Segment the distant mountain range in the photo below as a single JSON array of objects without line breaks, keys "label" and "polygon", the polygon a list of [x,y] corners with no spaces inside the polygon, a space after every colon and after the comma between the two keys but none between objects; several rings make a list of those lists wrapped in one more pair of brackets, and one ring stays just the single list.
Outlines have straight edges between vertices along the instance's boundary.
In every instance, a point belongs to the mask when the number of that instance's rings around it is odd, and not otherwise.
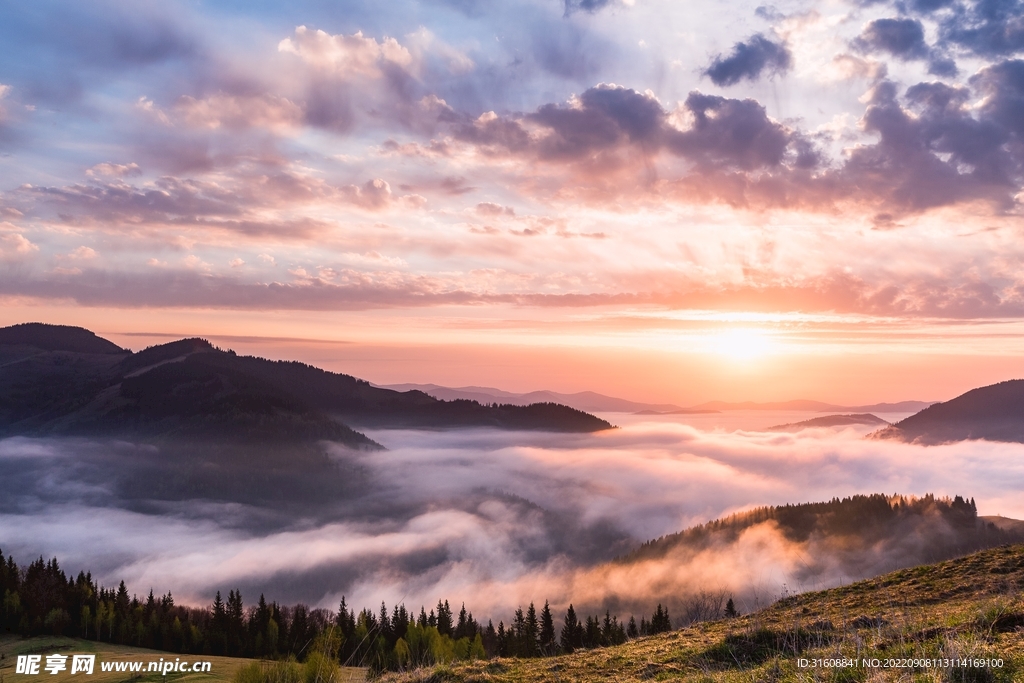
[{"label": "distant mountain range", "polygon": [[569,406],[580,410],[598,412],[618,412],[633,413],[643,411],[669,412],[686,411],[681,407],[673,404],[661,403],[643,403],[604,395],[589,391],[568,394],[545,390],[522,393],[515,393],[489,387],[470,386],[454,388],[445,387],[434,384],[406,384],[380,385],[381,387],[397,391],[420,391],[441,400],[472,400],[488,404],[497,402],[519,405],[526,405],[539,402],[553,402]]},{"label": "distant mountain range", "polygon": [[891,426],[884,428],[872,435],[878,438],[886,438],[931,445],[973,439],[984,439],[993,441],[1024,442],[1024,380],[1010,380],[996,384],[971,390],[951,400],[933,405]]},{"label": "distant mountain range", "polygon": [[374,442],[351,427],[410,428],[486,427],[571,432],[588,432],[611,428],[609,423],[577,409],[549,402],[530,405],[485,405],[469,400],[442,401],[418,391],[399,392],[372,386],[366,381],[299,363],[240,356],[218,349],[203,339],[184,339],[132,353],[82,328],[29,323],[0,329],[0,435],[104,435],[246,440],[255,442],[329,439],[357,447],[378,447]]},{"label": "distant mountain range", "polygon": [[738,410],[804,411],[809,412],[840,412],[861,413],[884,412],[915,412],[926,408],[935,402],[911,401],[905,401],[893,403],[880,403],[864,405],[845,406],[810,400],[790,400],[778,402],[733,402],[713,401],[692,406],[690,410],[713,410],[717,411]]},{"label": "distant mountain range", "polygon": [[825,428],[858,425],[880,426],[889,424],[888,422],[870,413],[857,414],[829,415],[793,423],[789,423],[770,427],[765,431],[792,432],[810,428]]},{"label": "distant mountain range", "polygon": [[933,402],[909,401],[852,406],[846,406],[810,400],[794,400],[778,402],[733,402],[713,401],[685,408],[674,404],[637,402],[588,391],[567,394],[544,390],[522,393],[515,393],[489,387],[470,386],[453,388],[432,384],[406,384],[379,385],[397,391],[420,391],[441,400],[467,399],[487,403],[499,402],[523,405],[539,402],[557,402],[580,410],[596,412],[619,412],[656,415],[713,413],[734,410],[764,410],[787,411],[865,413],[876,412],[914,412],[930,406]]}]

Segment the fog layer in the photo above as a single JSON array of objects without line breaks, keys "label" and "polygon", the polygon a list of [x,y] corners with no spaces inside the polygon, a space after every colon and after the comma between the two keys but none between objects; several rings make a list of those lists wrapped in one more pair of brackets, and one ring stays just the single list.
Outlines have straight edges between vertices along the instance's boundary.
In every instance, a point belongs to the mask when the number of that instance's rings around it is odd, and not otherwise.
[{"label": "fog layer", "polygon": [[242,452],[190,445],[17,438],[0,442],[0,548],[23,564],[40,555],[59,557],[68,571],[89,570],[107,586],[123,578],[134,593],[172,591],[178,601],[209,604],[215,591],[239,588],[248,603],[264,592],[269,599],[334,607],[344,593],[350,605],[376,607],[381,602],[431,605],[440,598],[465,603],[479,617],[506,618],[517,605],[547,600],[632,611],[700,589],[732,591],[749,606],[785,592],[824,587],[900,566],[926,554],[880,552],[852,563],[837,540],[788,541],[769,523],[753,526],[727,545],[628,564],[608,562],[644,541],[754,506],[807,502],[874,492],[974,496],[980,513],[1024,518],[1024,445],[981,442],[929,447],[863,439],[864,429],[811,430],[795,433],[705,430],[666,420],[634,423],[603,433],[576,435],[468,430],[447,432],[385,431],[369,433],[389,450],[359,453],[333,444],[291,451]]}]

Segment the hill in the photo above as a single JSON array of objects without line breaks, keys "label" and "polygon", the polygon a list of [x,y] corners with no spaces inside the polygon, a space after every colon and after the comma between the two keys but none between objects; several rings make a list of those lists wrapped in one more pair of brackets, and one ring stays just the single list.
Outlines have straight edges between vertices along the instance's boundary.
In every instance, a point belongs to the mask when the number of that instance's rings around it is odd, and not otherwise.
[{"label": "hill", "polygon": [[11,346],[25,346],[47,351],[64,351],[89,354],[124,354],[125,350],[85,329],[77,327],[49,325],[38,323],[26,323],[0,328],[0,345]]},{"label": "hill", "polygon": [[582,432],[611,428],[610,424],[584,412],[552,403],[525,405],[484,405],[470,400],[442,401],[417,391],[400,392],[374,387],[364,380],[298,363],[244,357],[222,350],[201,339],[185,339],[130,353],[84,329],[29,323],[0,329],[0,436],[27,435],[72,435],[243,440],[251,442],[333,440],[355,447],[378,447],[374,442],[348,425],[387,428],[436,428],[483,427]]},{"label": "hill", "polygon": [[759,532],[767,532],[804,558],[794,578],[807,585],[829,585],[842,577],[857,579],[873,576],[895,567],[909,566],[950,558],[967,552],[1013,542],[1024,542],[1024,530],[1009,520],[979,518],[973,500],[938,498],[934,496],[912,497],[872,494],[822,502],[759,508],[716,520],[647,542],[632,552],[614,560],[617,564],[670,563],[680,566],[704,556],[707,551],[720,552],[735,544],[745,533],[757,527]]},{"label": "hill", "polygon": [[483,403],[495,402],[518,405],[526,405],[539,402],[551,402],[565,405],[588,412],[629,412],[652,411],[656,413],[668,413],[685,410],[679,406],[672,404],[657,404],[637,402],[587,391],[566,394],[547,390],[543,390],[524,393],[513,393],[494,388],[473,386],[452,388],[431,384],[392,384],[383,387],[399,391],[417,390],[442,400],[454,400],[458,399],[473,400]]},{"label": "hill", "polygon": [[824,428],[857,425],[870,425],[877,426],[890,424],[884,420],[870,413],[860,414],[830,415],[797,422],[768,427],[766,431],[793,432],[811,428]]},{"label": "hill", "polygon": [[639,638],[620,645],[542,659],[502,659],[445,665],[381,676],[382,683],[467,682],[474,681],[530,683],[555,680],[567,683],[667,680],[718,682],[739,681],[1007,681],[1019,681],[1024,673],[1024,545],[998,547],[953,560],[901,570],[841,587],[786,597],[769,606],[734,618],[722,618],[663,634]]},{"label": "hill", "polygon": [[1010,380],[993,385],[974,389],[946,402],[935,404],[893,425],[877,432],[872,436],[930,445],[973,439],[984,439],[993,441],[1024,442],[1024,380]]}]

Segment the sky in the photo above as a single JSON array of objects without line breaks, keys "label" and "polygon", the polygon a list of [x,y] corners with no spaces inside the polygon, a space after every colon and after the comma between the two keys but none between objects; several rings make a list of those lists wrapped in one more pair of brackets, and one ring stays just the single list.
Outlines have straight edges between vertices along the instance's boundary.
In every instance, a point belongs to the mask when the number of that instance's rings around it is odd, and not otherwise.
[{"label": "sky", "polygon": [[1019,0],[828,0],[793,2],[589,0],[330,2],[42,2],[0,7],[0,325],[32,321],[81,325],[133,350],[184,335],[200,335],[240,351],[304,360],[374,381],[496,386],[508,390],[596,391],[647,401],[816,399],[842,403],[948,399],[972,387],[1024,375],[1024,59],[1024,3]]}]

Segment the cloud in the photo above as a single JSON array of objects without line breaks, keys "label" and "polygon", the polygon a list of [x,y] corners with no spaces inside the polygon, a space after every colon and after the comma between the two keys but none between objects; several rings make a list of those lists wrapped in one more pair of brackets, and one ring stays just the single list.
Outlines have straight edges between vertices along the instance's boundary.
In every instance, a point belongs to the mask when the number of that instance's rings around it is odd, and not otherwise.
[{"label": "cloud", "polygon": [[283,132],[299,127],[303,121],[303,112],[300,106],[286,98],[268,94],[248,96],[232,95],[221,92],[210,96],[199,99],[184,95],[175,103],[175,112],[185,124],[193,127],[211,129],[226,128],[238,130],[250,127],[258,127]]},{"label": "cloud", "polygon": [[1024,60],[1015,59],[1000,62],[983,69],[971,79],[971,83],[984,97],[981,109],[985,119],[1012,135],[1017,145],[1024,141]]},{"label": "cloud", "polygon": [[927,60],[929,64],[929,74],[950,78],[957,75],[959,71],[954,60],[929,47],[925,40],[923,23],[915,19],[903,18],[884,18],[873,21],[866,25],[860,36],[853,41],[853,47],[863,52],[883,52],[903,61],[918,60]]},{"label": "cloud", "polygon": [[85,171],[88,177],[128,177],[141,175],[141,170],[136,163],[122,164],[116,164],[106,162],[95,165]]},{"label": "cloud", "polygon": [[843,179],[905,211],[919,211],[932,207],[976,200],[987,200],[1004,209],[1010,208],[1017,183],[1016,161],[1005,145],[1008,131],[987,113],[975,119],[966,106],[968,93],[963,89],[935,83],[915,85],[906,91],[909,109],[898,103],[895,85],[885,81],[875,87],[863,120],[863,130],[879,135],[878,144],[854,147],[842,171]]},{"label": "cloud", "polygon": [[382,77],[391,64],[406,68],[413,64],[413,58],[408,49],[400,44],[394,38],[386,37],[380,42],[371,37],[367,38],[359,31],[351,35],[332,35],[320,30],[311,31],[305,26],[300,26],[295,29],[293,36],[282,40],[277,47],[280,52],[294,54],[310,65],[329,72],[343,79],[348,79],[354,76]]},{"label": "cloud", "polygon": [[784,42],[773,42],[762,34],[758,33],[753,35],[744,42],[737,42],[728,56],[717,55],[703,72],[717,85],[722,86],[734,85],[745,79],[754,81],[761,77],[764,72],[771,76],[783,74],[792,67],[792,54]]},{"label": "cloud", "polygon": [[1024,50],[1024,3],[1020,0],[972,0],[961,3],[951,3],[953,12],[940,20],[940,38],[943,43],[950,43],[984,57],[1010,57]]},{"label": "cloud", "polygon": [[514,208],[490,202],[480,202],[475,206],[475,211],[478,215],[486,217],[515,216]]},{"label": "cloud", "polygon": [[23,56],[13,70],[14,81],[27,102],[64,108],[88,106],[88,96],[93,90],[128,74],[168,67],[196,73],[209,70],[212,59],[195,27],[190,25],[190,14],[151,2],[128,3],[103,1],[86,5],[67,6],[60,3],[44,1],[25,11],[5,13],[6,44]]},{"label": "cloud", "polygon": [[768,118],[764,107],[753,100],[737,100],[693,92],[686,98],[685,107],[694,118],[693,127],[672,137],[671,148],[681,154],[710,167],[730,166],[746,170],[778,166],[783,162],[787,149],[795,140],[791,131]]},{"label": "cloud", "polygon": [[875,20],[866,25],[860,36],[856,39],[855,44],[865,51],[882,51],[902,59],[923,59],[928,55],[929,49],[924,38],[924,30],[920,21],[909,19],[884,18]]},{"label": "cloud", "polygon": [[[250,235],[288,235],[302,240],[323,232],[330,226],[325,220],[305,216],[302,209],[316,203],[377,212],[399,204],[407,208],[419,208],[425,200],[417,195],[394,196],[389,183],[377,177],[359,185],[331,184],[319,178],[285,170],[264,174],[237,174],[206,180],[167,176],[135,186],[117,177],[134,175],[138,167],[103,164],[91,169],[92,183],[53,187],[24,185],[9,195],[30,215],[65,226],[74,225],[113,231],[155,235],[169,227],[182,231],[202,230]],[[289,210],[282,218],[268,216],[267,210]]]},{"label": "cloud", "polygon": [[[877,547],[852,558],[835,539],[787,540],[770,524],[754,525],[728,545],[631,564],[606,564],[642,541],[757,505],[795,503],[879,491],[974,496],[982,513],[1024,517],[1018,494],[1024,480],[1022,445],[972,442],[930,448],[862,439],[862,431],[809,430],[796,434],[699,429],[670,421],[621,416],[623,428],[594,436],[467,430],[448,432],[382,431],[371,434],[390,450],[369,455],[329,446],[324,453],[176,451],[174,444],[149,445],[66,439],[9,439],[0,441],[5,476],[0,485],[0,545],[21,560],[57,554],[71,570],[90,569],[107,586],[124,577],[132,591],[169,590],[186,602],[206,604],[215,590],[241,587],[248,601],[264,591],[269,599],[310,602],[333,608],[343,592],[353,605],[432,604],[439,598],[465,601],[478,617],[505,618],[518,605],[533,601],[649,611],[657,601],[701,589],[778,595],[782,589],[817,589],[891,567],[901,556]],[[265,483],[237,472],[256,466],[275,475]],[[907,535],[903,557],[913,557],[914,535]],[[137,485],[142,481],[168,482],[162,489]]]},{"label": "cloud", "polygon": [[564,15],[567,17],[577,12],[595,13],[612,4],[613,0],[564,0]]},{"label": "cloud", "polygon": [[13,263],[25,260],[40,249],[33,243],[22,234],[17,227],[10,223],[0,221],[0,261],[7,263]]},{"label": "cloud", "polygon": [[684,129],[677,128],[658,100],[650,93],[642,93],[621,86],[602,84],[588,90],[565,106],[548,104],[521,118],[505,118],[489,113],[454,130],[461,140],[475,144],[492,153],[534,156],[545,161],[566,163],[588,162],[597,174],[604,168],[611,171],[623,162],[613,155],[628,148],[648,158],[663,150],[708,167],[732,167],[746,170],[778,166],[784,161],[787,149],[798,140],[789,129],[769,119],[763,106],[752,100],[739,100],[690,92],[681,110],[692,119],[692,126]]}]

